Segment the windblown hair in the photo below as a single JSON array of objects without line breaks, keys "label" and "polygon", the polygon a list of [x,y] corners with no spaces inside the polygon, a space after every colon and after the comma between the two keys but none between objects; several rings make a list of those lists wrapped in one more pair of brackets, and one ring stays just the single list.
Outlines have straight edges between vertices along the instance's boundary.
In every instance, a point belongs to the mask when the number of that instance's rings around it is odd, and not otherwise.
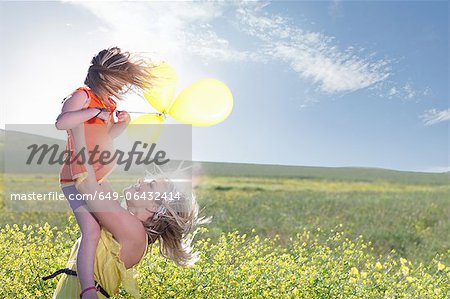
[{"label": "windblown hair", "polygon": [[189,266],[194,264],[199,260],[198,253],[193,251],[192,242],[196,232],[192,232],[197,225],[208,223],[211,221],[211,217],[206,218],[198,216],[199,210],[199,206],[193,193],[191,197],[187,197],[184,193],[177,191],[172,182],[171,183],[173,195],[179,193],[181,198],[177,199],[154,201],[160,203],[159,208],[152,218],[143,223],[146,231],[149,237],[149,246],[159,240],[160,244],[159,250],[161,255],[172,260],[179,266]]},{"label": "windblown hair", "polygon": [[120,48],[116,47],[111,47],[101,51],[93,57],[84,84],[90,88],[100,99],[105,101],[109,95],[113,95],[119,99],[123,99],[123,95],[130,90],[135,89],[142,90],[151,87],[152,76],[150,70],[150,61],[142,57],[137,59],[132,57],[132,54],[128,52],[122,52]]}]

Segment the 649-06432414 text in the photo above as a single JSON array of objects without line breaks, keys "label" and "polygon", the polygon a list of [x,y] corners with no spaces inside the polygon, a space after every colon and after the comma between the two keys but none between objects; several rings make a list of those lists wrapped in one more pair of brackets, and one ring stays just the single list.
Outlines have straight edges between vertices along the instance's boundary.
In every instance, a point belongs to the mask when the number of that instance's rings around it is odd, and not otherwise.
[{"label": "649-06432414 text", "polygon": [[[151,200],[160,201],[165,200],[169,201],[174,200],[179,200],[181,196],[180,192],[144,192],[137,194],[138,193],[133,194],[129,193],[122,194],[118,192],[96,192],[92,194],[84,194],[80,193],[76,194],[69,194],[69,200],[130,200]],[[10,201],[48,201],[67,200],[63,193],[51,191],[46,193],[31,192],[27,193],[11,193],[9,197]]]}]

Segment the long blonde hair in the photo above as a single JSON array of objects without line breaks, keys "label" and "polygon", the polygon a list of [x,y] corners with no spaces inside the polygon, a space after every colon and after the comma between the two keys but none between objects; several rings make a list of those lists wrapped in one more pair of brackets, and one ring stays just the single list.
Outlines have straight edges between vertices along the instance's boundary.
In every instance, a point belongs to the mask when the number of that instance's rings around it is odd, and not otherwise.
[{"label": "long blonde hair", "polygon": [[[180,191],[180,199],[160,200],[159,206],[153,217],[143,223],[145,229],[149,238],[149,246],[159,240],[160,244],[159,250],[161,255],[174,261],[177,265],[184,266],[189,266],[194,264],[199,260],[198,253],[193,251],[192,242],[197,230],[194,231],[197,225],[204,224],[211,222],[211,216],[207,218],[198,216],[199,212],[199,207],[194,194],[187,196]],[[172,194],[178,193],[172,182]]]},{"label": "long blonde hair", "polygon": [[120,48],[116,47],[111,47],[101,51],[92,58],[84,84],[90,88],[101,100],[105,101],[108,96],[112,95],[119,99],[123,99],[123,95],[130,90],[142,90],[151,87],[152,83],[151,64],[150,60],[143,57],[139,57],[135,54],[133,58],[130,52],[122,52]]}]

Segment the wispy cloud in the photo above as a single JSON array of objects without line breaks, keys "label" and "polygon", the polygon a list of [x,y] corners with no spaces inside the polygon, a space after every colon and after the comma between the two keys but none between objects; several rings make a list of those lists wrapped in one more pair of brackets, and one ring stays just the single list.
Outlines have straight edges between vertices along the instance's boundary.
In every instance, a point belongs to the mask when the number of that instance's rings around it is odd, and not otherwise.
[{"label": "wispy cloud", "polygon": [[409,79],[404,82],[399,82],[395,80],[395,74],[390,79],[382,81],[368,88],[371,92],[371,95],[380,98],[412,103],[413,102],[417,103],[435,96],[429,86],[423,87],[418,87]]},{"label": "wispy cloud", "polygon": [[106,26],[111,40],[120,40],[121,45],[135,52],[147,52],[157,56],[178,56],[188,54],[195,54],[205,58],[212,58],[225,61],[234,60],[238,61],[258,59],[256,55],[248,51],[240,51],[234,48],[228,40],[217,35],[213,30],[209,22],[221,17],[228,4],[223,2],[127,2],[78,1],[69,3],[81,6],[96,16],[103,24],[96,29],[105,32]]},{"label": "wispy cloud", "polygon": [[264,59],[260,54],[253,51],[245,50],[238,50],[232,47],[230,41],[217,35],[210,24],[203,24],[196,27],[195,30],[185,31],[185,39],[186,37],[185,49],[191,53],[208,59],[205,60],[214,59],[225,61],[263,61]]},{"label": "wispy cloud", "polygon": [[361,55],[362,50],[351,46],[344,50],[339,49],[333,37],[321,33],[304,31],[291,24],[289,19],[279,15],[269,15],[258,6],[241,6],[237,11],[239,20],[242,25],[241,30],[260,39],[264,44],[262,52],[270,57],[282,60],[286,62],[305,79],[309,79],[318,84],[323,91],[328,93],[347,92],[362,89],[384,80],[389,76],[390,69],[388,60],[371,58],[372,54],[365,56]]},{"label": "wispy cloud", "polygon": [[443,110],[439,110],[432,108],[434,109],[427,110],[424,114],[419,117],[422,118],[423,122],[426,126],[433,125],[442,122],[450,120],[450,109]]},{"label": "wispy cloud", "polygon": [[419,95],[420,96],[426,96],[427,94],[427,89],[420,91],[413,87],[413,85],[409,82],[406,83],[402,85],[395,84],[395,85],[391,83],[392,87],[390,87],[387,91],[387,98],[391,99],[395,98],[399,98],[402,99],[406,101],[415,99],[417,100]]},{"label": "wispy cloud", "polygon": [[[266,9],[270,2],[229,2],[223,1],[193,2],[86,2],[72,2],[87,9],[101,20],[103,24],[98,26],[104,31],[109,30],[108,34],[112,35],[129,49],[163,55],[171,54],[176,57],[190,55],[195,55],[205,61],[212,59],[219,61],[257,62],[280,61],[285,63],[304,80],[309,81],[322,93],[337,95],[368,88],[383,88],[383,93],[388,97],[401,96],[407,99],[417,96],[418,93],[409,82],[401,87],[392,85],[387,88],[380,84],[392,75],[392,60],[377,57],[376,53],[356,45],[340,46],[334,37],[323,33],[302,30],[292,19],[283,15],[268,13]],[[229,30],[236,30],[247,35],[245,45],[234,39],[228,39],[223,35],[230,36]],[[339,14],[341,2],[337,1],[330,6],[330,14]]]}]

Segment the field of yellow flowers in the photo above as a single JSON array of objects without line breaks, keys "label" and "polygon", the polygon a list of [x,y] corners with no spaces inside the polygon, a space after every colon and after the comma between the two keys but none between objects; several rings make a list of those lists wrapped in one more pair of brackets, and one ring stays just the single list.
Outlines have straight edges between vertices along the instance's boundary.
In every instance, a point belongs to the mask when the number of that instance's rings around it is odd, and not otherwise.
[{"label": "field of yellow flowers", "polygon": [[[255,177],[237,178],[216,176],[205,178],[195,191],[198,200],[203,209],[202,214],[214,216],[212,223],[200,229],[194,240],[201,257],[194,267],[182,268],[158,255],[157,244],[139,266],[141,298],[450,298],[450,252],[449,239],[450,189],[447,185],[404,184],[381,181],[368,182],[285,178],[259,178]],[[43,281],[39,278],[65,265],[70,250],[79,233],[74,217],[68,213],[20,213],[6,211],[3,197],[0,207],[0,298],[50,298],[58,279]],[[123,187],[128,178],[117,178],[112,181],[113,186]],[[118,298],[130,298],[125,291]]]}]

